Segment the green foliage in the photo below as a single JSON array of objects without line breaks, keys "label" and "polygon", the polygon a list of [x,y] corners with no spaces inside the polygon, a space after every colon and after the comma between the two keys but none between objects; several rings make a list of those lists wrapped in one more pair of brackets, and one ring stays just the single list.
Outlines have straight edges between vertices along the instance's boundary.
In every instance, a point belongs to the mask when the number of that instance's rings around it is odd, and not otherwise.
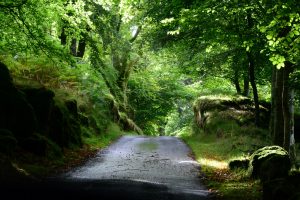
[{"label": "green foliage", "polygon": [[185,85],[185,81],[189,81],[189,77],[181,74],[180,70],[177,66],[176,57],[167,50],[155,53],[153,52],[149,52],[149,58],[152,62],[148,63],[148,60],[140,60],[141,66],[145,66],[145,68],[137,68],[136,71],[132,73],[128,83],[129,93],[129,100],[134,111],[135,120],[140,127],[144,129],[146,134],[153,134],[155,135],[164,134],[164,130],[168,114],[177,109],[182,110],[186,110],[194,94],[197,93],[193,88]]},{"label": "green foliage", "polygon": [[100,135],[90,134],[84,137],[84,142],[89,145],[90,145],[91,149],[101,149],[109,145],[113,141],[117,139],[119,137],[124,134],[124,133],[117,124],[113,123],[110,123],[107,127],[106,131]]}]

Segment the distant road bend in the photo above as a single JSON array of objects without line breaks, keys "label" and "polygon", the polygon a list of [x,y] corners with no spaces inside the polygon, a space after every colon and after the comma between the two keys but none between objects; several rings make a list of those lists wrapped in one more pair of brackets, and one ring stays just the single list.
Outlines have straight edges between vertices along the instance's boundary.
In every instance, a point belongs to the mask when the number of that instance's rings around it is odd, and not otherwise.
[{"label": "distant road bend", "polygon": [[159,137],[124,136],[106,149],[99,151],[95,157],[91,159],[83,165],[57,177],[48,179],[44,184],[39,184],[35,190],[55,199],[58,195],[67,199],[70,197],[73,199],[110,199],[153,200],[174,199],[187,200],[199,200],[210,199],[210,193],[201,183],[199,176],[200,165],[189,156],[190,150],[179,138],[165,136]]}]

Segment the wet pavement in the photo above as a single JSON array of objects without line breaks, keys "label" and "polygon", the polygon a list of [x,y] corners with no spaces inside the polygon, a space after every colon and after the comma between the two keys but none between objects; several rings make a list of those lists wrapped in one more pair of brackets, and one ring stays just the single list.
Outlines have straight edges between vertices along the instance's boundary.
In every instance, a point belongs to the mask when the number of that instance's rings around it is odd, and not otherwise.
[{"label": "wet pavement", "polygon": [[126,136],[124,136],[106,149],[101,151],[84,165],[73,170],[63,175],[66,180],[73,181],[94,180],[111,181],[116,183],[129,181],[136,184],[143,184],[164,192],[169,194],[186,196],[186,199],[208,199],[209,193],[207,189],[201,184],[200,177],[200,167],[198,163],[189,156],[190,150],[179,138],[163,136],[161,137]]},{"label": "wet pavement", "polygon": [[41,183],[30,185],[20,187],[16,196],[12,197],[19,197],[31,199],[95,199],[99,200],[104,199],[157,200],[198,200],[211,199],[210,192],[201,184],[200,171],[200,167],[198,163],[190,157],[190,149],[179,138],[163,136],[159,137],[129,136],[123,136],[118,140],[107,148],[98,152],[96,156],[85,163],[81,166],[59,176],[49,178]]}]

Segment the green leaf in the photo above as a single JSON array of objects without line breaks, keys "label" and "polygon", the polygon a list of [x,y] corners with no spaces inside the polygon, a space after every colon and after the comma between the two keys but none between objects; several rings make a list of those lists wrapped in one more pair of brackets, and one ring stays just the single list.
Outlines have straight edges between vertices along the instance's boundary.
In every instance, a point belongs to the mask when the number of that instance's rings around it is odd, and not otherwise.
[{"label": "green leaf", "polygon": [[274,37],[272,35],[268,35],[266,36],[268,40],[270,40]]},{"label": "green leaf", "polygon": [[276,65],[277,70],[278,69],[282,69],[280,68],[285,67],[285,64],[284,63],[280,63]]}]

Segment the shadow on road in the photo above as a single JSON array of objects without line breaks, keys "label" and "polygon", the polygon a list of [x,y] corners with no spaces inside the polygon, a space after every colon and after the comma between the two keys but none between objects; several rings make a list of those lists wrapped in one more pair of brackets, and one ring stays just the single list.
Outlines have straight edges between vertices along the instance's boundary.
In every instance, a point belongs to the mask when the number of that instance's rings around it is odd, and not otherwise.
[{"label": "shadow on road", "polygon": [[202,195],[197,193],[182,191],[170,191],[166,186],[159,184],[138,181],[126,180],[71,180],[54,180],[48,180],[44,182],[21,184],[13,184],[1,186],[1,196],[5,196],[9,199],[30,199],[34,200],[41,199],[68,199],[77,200],[82,199],[101,200],[103,199],[138,200],[191,200],[195,199],[200,200],[210,198],[204,190]]}]

